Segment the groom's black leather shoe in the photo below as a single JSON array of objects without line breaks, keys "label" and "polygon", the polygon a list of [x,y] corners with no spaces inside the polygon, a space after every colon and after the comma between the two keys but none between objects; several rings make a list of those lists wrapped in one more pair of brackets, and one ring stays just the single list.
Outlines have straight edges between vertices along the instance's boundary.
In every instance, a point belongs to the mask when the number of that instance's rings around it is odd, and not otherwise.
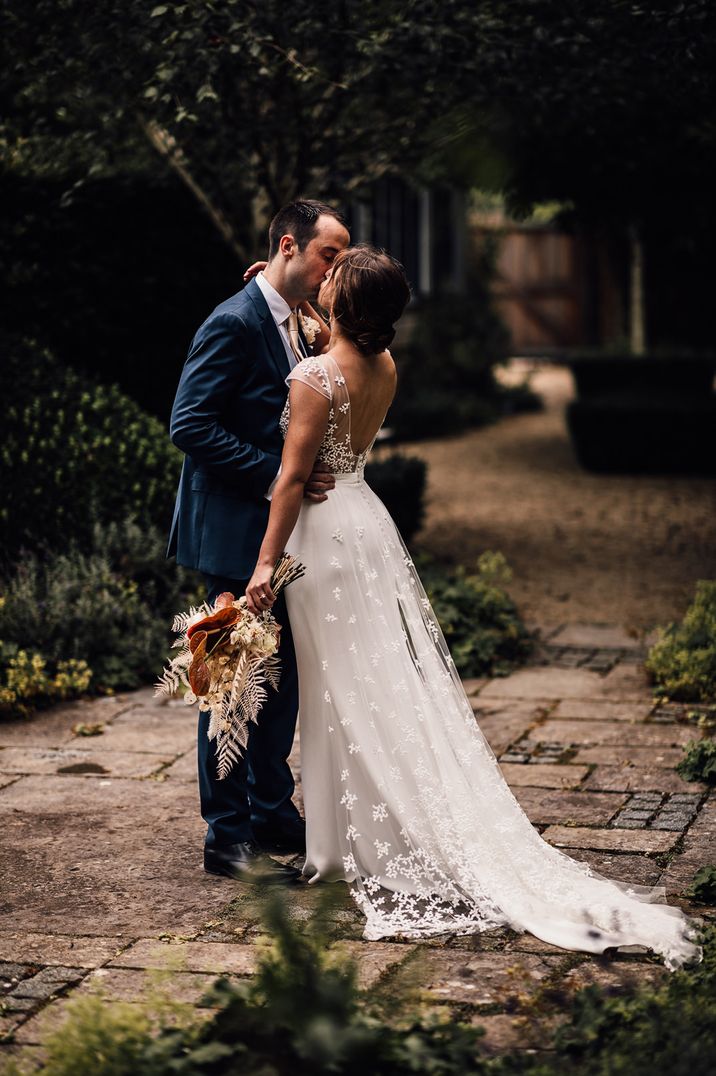
[{"label": "groom's black leather shoe", "polygon": [[305,854],[306,850],[305,823],[302,820],[279,826],[253,824],[253,831],[255,839],[263,851],[280,855]]},{"label": "groom's black leather shoe", "polygon": [[265,855],[255,842],[250,841],[226,846],[219,846],[204,849],[204,870],[212,874],[226,876],[239,881],[257,884],[295,884],[300,876],[300,871],[276,861]]}]

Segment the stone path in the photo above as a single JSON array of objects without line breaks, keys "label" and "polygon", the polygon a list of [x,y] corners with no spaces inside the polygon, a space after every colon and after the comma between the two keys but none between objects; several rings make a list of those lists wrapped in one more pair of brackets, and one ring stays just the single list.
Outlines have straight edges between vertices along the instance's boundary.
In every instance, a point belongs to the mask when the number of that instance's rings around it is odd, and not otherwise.
[{"label": "stone path", "polygon": [[[147,969],[165,969],[166,988],[174,998],[195,1002],[219,971],[242,978],[255,968],[258,915],[246,886],[202,873],[203,824],[197,814],[194,713],[180,704],[158,705],[146,688],[131,695],[64,706],[23,722],[0,724],[0,878],[0,1059],[20,1053],[29,1065],[41,1058],[44,1034],[61,1025],[69,998],[103,990],[104,996],[136,1001],[148,985]],[[674,769],[688,740],[702,737],[698,707],[656,706],[641,668],[639,644],[617,629],[572,625],[547,634],[535,661],[504,679],[465,682],[478,719],[520,804],[546,839],[605,874],[632,883],[665,885],[669,901],[688,907],[682,895],[699,866],[716,862],[716,795],[700,784],[684,783]],[[358,963],[360,987],[379,998],[405,994],[427,1006],[448,1006],[456,1015],[486,1027],[485,1051],[498,1051],[508,1046],[539,1047],[546,1029],[563,1017],[569,994],[592,980],[618,989],[634,981],[656,981],[666,972],[651,956],[625,952],[601,958],[566,952],[527,936],[501,931],[470,938],[451,937],[423,944],[362,942],[360,917],[343,887],[337,886],[336,920],[342,944]],[[291,914],[301,921],[309,917],[319,897],[314,889],[292,891]],[[96,724],[99,735],[77,734]],[[699,915],[714,916],[716,909],[699,909]]]}]

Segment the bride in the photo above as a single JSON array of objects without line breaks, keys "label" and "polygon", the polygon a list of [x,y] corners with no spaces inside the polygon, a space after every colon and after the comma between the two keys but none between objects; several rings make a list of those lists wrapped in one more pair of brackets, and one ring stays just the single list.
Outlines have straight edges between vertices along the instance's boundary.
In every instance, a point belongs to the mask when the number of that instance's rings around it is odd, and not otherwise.
[{"label": "bride", "polygon": [[[403,268],[385,252],[361,245],[339,253],[318,297],[331,316],[330,351],[304,360],[289,373],[289,395],[281,422],[286,442],[260,557],[245,594],[254,613],[272,606],[272,569],[284,549],[298,557],[308,571],[285,591],[299,671],[302,776],[307,830],[307,856],[303,871],[309,881],[346,880],[366,918],[365,938],[376,939],[397,934],[417,938],[444,932],[473,933],[506,926],[564,948],[594,952],[621,945],[643,945],[661,954],[670,970],[699,957],[695,922],[664,903],[664,890],[611,881],[543,841],[512,794],[476,720],[415,567],[385,507],[363,479],[364,464],[396,391],[396,370],[388,347],[410,294]],[[336,486],[324,503],[303,500],[303,487],[318,458],[335,473]]]}]

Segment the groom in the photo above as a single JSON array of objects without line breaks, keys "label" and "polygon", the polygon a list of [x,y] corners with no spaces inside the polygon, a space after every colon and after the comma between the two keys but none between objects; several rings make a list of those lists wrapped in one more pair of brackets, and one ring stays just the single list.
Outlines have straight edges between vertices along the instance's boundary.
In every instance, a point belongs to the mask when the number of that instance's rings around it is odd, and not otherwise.
[{"label": "groom", "polygon": [[[210,603],[224,590],[242,596],[255,565],[268,518],[271,490],[280,469],[282,442],[279,421],[288,392],[285,379],[293,365],[309,352],[304,338],[296,329],[296,308],[301,301],[314,299],[335,257],[351,239],[343,217],[329,205],[309,200],[292,202],[279,211],[269,226],[269,264],[244,289],[218,306],[196,332],[181,376],[171,416],[170,432],[173,443],[185,453],[167,555],[176,555],[177,563],[203,572]],[[214,745],[208,741],[208,711],[199,712],[198,759],[201,810],[208,827],[203,854],[206,871],[243,880],[294,881],[298,872],[267,856],[265,852],[290,853],[305,851],[305,824],[292,800],[294,782],[287,760],[293,743],[298,707],[298,687],[294,648],[282,595],[272,610],[283,627],[279,652],[282,670],[279,692],[270,692],[256,723],[251,725],[247,754],[222,781],[217,779]],[[322,502],[334,484],[332,475],[317,468],[306,483],[305,496]]]}]

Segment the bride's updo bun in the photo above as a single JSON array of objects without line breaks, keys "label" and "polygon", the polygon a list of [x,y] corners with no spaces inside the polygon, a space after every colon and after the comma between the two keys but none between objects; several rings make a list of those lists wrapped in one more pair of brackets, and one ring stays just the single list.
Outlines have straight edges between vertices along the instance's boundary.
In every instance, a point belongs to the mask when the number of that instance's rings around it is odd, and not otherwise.
[{"label": "bride's updo bun", "polygon": [[330,286],[331,315],[334,321],[338,322],[342,334],[352,341],[363,355],[382,353],[392,342],[395,335],[395,326],[410,299],[410,287],[402,265],[383,250],[364,244],[342,250],[334,260]]}]

